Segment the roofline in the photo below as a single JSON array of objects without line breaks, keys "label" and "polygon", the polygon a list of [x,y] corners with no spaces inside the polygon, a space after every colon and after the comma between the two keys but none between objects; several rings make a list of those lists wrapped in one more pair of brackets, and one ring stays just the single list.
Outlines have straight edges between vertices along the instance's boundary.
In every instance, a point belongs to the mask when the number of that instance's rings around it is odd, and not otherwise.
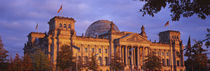
[{"label": "roofline", "polygon": [[162,33],[171,32],[181,33],[179,31],[173,30],[169,30],[161,32],[158,34]]},{"label": "roofline", "polygon": [[54,16],[54,17],[50,19],[50,21],[54,20],[56,18],[60,19],[64,19],[73,20],[75,22],[77,22],[73,19],[75,18],[70,17],[58,16]]}]

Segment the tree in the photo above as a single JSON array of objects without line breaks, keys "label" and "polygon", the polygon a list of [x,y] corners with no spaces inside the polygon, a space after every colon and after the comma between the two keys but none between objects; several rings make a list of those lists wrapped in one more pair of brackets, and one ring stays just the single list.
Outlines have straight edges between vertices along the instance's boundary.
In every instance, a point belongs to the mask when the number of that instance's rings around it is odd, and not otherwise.
[{"label": "tree", "polygon": [[77,70],[78,71],[82,71],[82,68],[88,67],[84,64],[84,60],[83,59],[85,58],[82,57],[81,57],[77,58],[76,66]]},{"label": "tree", "polygon": [[185,52],[187,53],[185,53],[188,58],[185,62],[186,70],[189,71],[205,71],[206,67],[207,67],[207,63],[208,59],[206,53],[204,53],[206,50],[202,48],[202,45],[203,43],[195,41],[195,44],[191,47],[190,51],[189,49],[187,50],[192,52],[190,53]]},{"label": "tree", "polygon": [[6,57],[9,55],[7,55],[8,51],[3,48],[3,46],[1,47],[0,45],[0,64],[3,63],[7,62],[7,61]]},{"label": "tree", "polygon": [[93,71],[97,71],[97,70],[99,66],[98,65],[98,61],[96,59],[96,55],[98,54],[93,54],[93,52],[91,57],[90,58],[90,62],[89,60],[87,66],[88,64],[88,69]]},{"label": "tree", "polygon": [[124,64],[122,58],[118,55],[120,54],[114,54],[116,55],[112,56],[111,60],[111,64],[110,65],[111,69],[115,70],[113,71],[118,71],[124,69]]},{"label": "tree", "polygon": [[33,66],[31,57],[27,54],[25,54],[23,58],[23,64],[22,62],[24,69],[24,71],[33,71]]},{"label": "tree", "polygon": [[147,70],[151,71],[150,70],[154,71],[155,70],[160,70],[162,66],[161,61],[160,63],[161,59],[159,57],[153,54],[149,54],[148,57],[147,55],[145,61],[144,59],[143,69]]},{"label": "tree", "polygon": [[210,10],[209,5],[210,1],[208,0],[139,0],[145,2],[146,2],[143,7],[144,8],[140,9],[140,12],[143,12],[143,16],[147,14],[153,17],[154,15],[155,14],[161,11],[161,9],[165,8],[168,5],[171,12],[171,17],[173,21],[177,21],[179,20],[181,16],[186,17],[190,17],[195,14],[200,18],[202,19],[206,19],[206,17],[210,14],[209,11]]},{"label": "tree", "polygon": [[210,37],[209,33],[210,33],[209,29],[207,29],[208,33],[206,37],[206,39],[200,41],[196,41],[195,39],[195,43],[192,47],[191,44],[190,36],[189,38],[187,47],[185,49],[186,51],[185,56],[189,57],[188,58],[185,62],[186,70],[189,71],[204,71],[208,69],[206,69],[207,67],[208,58],[207,55],[205,52],[209,50],[204,49],[204,47],[202,47],[202,46],[204,42],[207,48],[209,47],[209,41]]},{"label": "tree", "polygon": [[17,53],[14,59],[14,61],[11,57],[10,59],[10,63],[8,68],[10,68],[7,70],[12,71],[23,71],[23,69],[22,60],[18,54]]},{"label": "tree", "polygon": [[65,45],[63,46],[62,46],[60,51],[59,52],[58,56],[57,57],[57,65],[60,69],[61,67],[61,70],[64,70],[71,67],[73,68],[74,65],[75,67],[75,61],[74,63],[75,57],[74,58],[73,53],[70,47],[71,46]]},{"label": "tree", "polygon": [[14,66],[13,58],[11,56],[9,60],[8,69],[6,70],[11,71],[15,71]]},{"label": "tree", "polygon": [[0,36],[0,70],[5,71],[6,71],[6,70],[8,63],[7,57],[8,55],[7,56],[8,51],[3,48],[3,44]]},{"label": "tree", "polygon": [[37,49],[33,55],[32,53],[32,57],[33,61],[32,59],[33,65],[33,70],[38,71],[48,71],[52,68],[50,66],[50,62],[46,54],[43,53],[41,49]]},{"label": "tree", "polygon": [[185,50],[190,52],[186,52],[185,55],[186,56],[189,58],[185,61],[186,69],[188,71],[195,71],[193,70],[198,71],[202,71],[200,70],[204,71],[205,71],[205,70],[207,67],[207,63],[208,59],[206,53],[203,52],[208,51],[203,48],[202,47],[203,43],[199,41],[195,41],[195,44],[189,49],[190,46],[188,44],[188,48]]}]

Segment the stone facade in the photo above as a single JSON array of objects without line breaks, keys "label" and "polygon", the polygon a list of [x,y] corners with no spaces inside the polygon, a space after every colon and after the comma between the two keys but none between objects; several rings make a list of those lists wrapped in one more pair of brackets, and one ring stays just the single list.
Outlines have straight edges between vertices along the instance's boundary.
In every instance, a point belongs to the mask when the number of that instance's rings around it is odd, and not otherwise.
[{"label": "stone facade", "polygon": [[[184,71],[185,69],[184,64],[183,53],[183,49],[184,47],[180,38],[180,32],[171,30],[166,31],[162,32],[159,33],[160,42],[152,42],[148,40],[147,41],[147,37],[144,26],[142,26],[141,31],[141,33],[125,32],[121,32],[117,30],[116,29],[116,24],[115,26],[113,22],[108,22],[109,28],[108,30],[103,30],[103,32],[98,32],[96,33],[101,33],[93,36],[94,37],[88,36],[77,36],[76,33],[74,25],[75,25],[75,20],[72,18],[56,16],[50,20],[48,24],[49,24],[49,32],[47,33],[43,33],[31,32],[28,36],[28,41],[25,45],[24,49],[24,53],[33,53],[33,45],[39,45],[36,47],[39,47],[43,49],[43,50],[48,56],[52,63],[56,65],[56,61],[58,52],[60,47],[64,45],[69,45],[73,47],[73,52],[74,56],[87,58],[88,56],[89,58],[92,53],[98,54],[97,57],[100,66],[99,69],[101,71],[110,71],[110,67],[108,66],[110,59],[111,56],[116,53],[119,53],[125,65],[124,71],[128,71],[132,68],[134,70],[142,70],[143,61],[148,54],[151,53],[161,57],[161,61],[163,65],[162,69],[160,70],[165,71]],[[131,64],[130,62],[129,54],[129,50],[133,48],[134,50],[130,52],[132,55],[131,59]],[[89,29],[93,29],[98,27],[91,27],[93,28],[87,28]],[[88,31],[90,32],[85,32],[87,33],[94,32],[92,31]],[[129,65],[132,64],[132,67]],[[104,24],[107,25],[106,23]],[[87,34],[90,35],[92,34]],[[85,58],[84,61],[86,60]]]}]

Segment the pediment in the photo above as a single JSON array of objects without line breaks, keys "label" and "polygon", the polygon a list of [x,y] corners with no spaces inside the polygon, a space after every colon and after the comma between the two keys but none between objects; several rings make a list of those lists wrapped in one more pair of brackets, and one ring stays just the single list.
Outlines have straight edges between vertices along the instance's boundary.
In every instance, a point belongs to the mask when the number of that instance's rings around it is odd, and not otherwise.
[{"label": "pediment", "polygon": [[129,34],[125,36],[124,35],[121,39],[120,37],[120,41],[124,41],[135,42],[147,42],[148,40],[140,35],[135,33],[131,33],[133,34]]}]

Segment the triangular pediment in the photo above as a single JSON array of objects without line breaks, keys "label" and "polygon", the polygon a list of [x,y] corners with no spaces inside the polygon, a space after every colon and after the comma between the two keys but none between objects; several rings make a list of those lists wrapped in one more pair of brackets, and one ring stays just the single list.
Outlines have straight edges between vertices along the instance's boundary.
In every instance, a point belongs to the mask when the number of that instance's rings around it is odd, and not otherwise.
[{"label": "triangular pediment", "polygon": [[129,34],[120,38],[120,41],[124,41],[135,42],[148,42],[148,40],[140,35],[136,33],[131,33],[133,34]]}]

